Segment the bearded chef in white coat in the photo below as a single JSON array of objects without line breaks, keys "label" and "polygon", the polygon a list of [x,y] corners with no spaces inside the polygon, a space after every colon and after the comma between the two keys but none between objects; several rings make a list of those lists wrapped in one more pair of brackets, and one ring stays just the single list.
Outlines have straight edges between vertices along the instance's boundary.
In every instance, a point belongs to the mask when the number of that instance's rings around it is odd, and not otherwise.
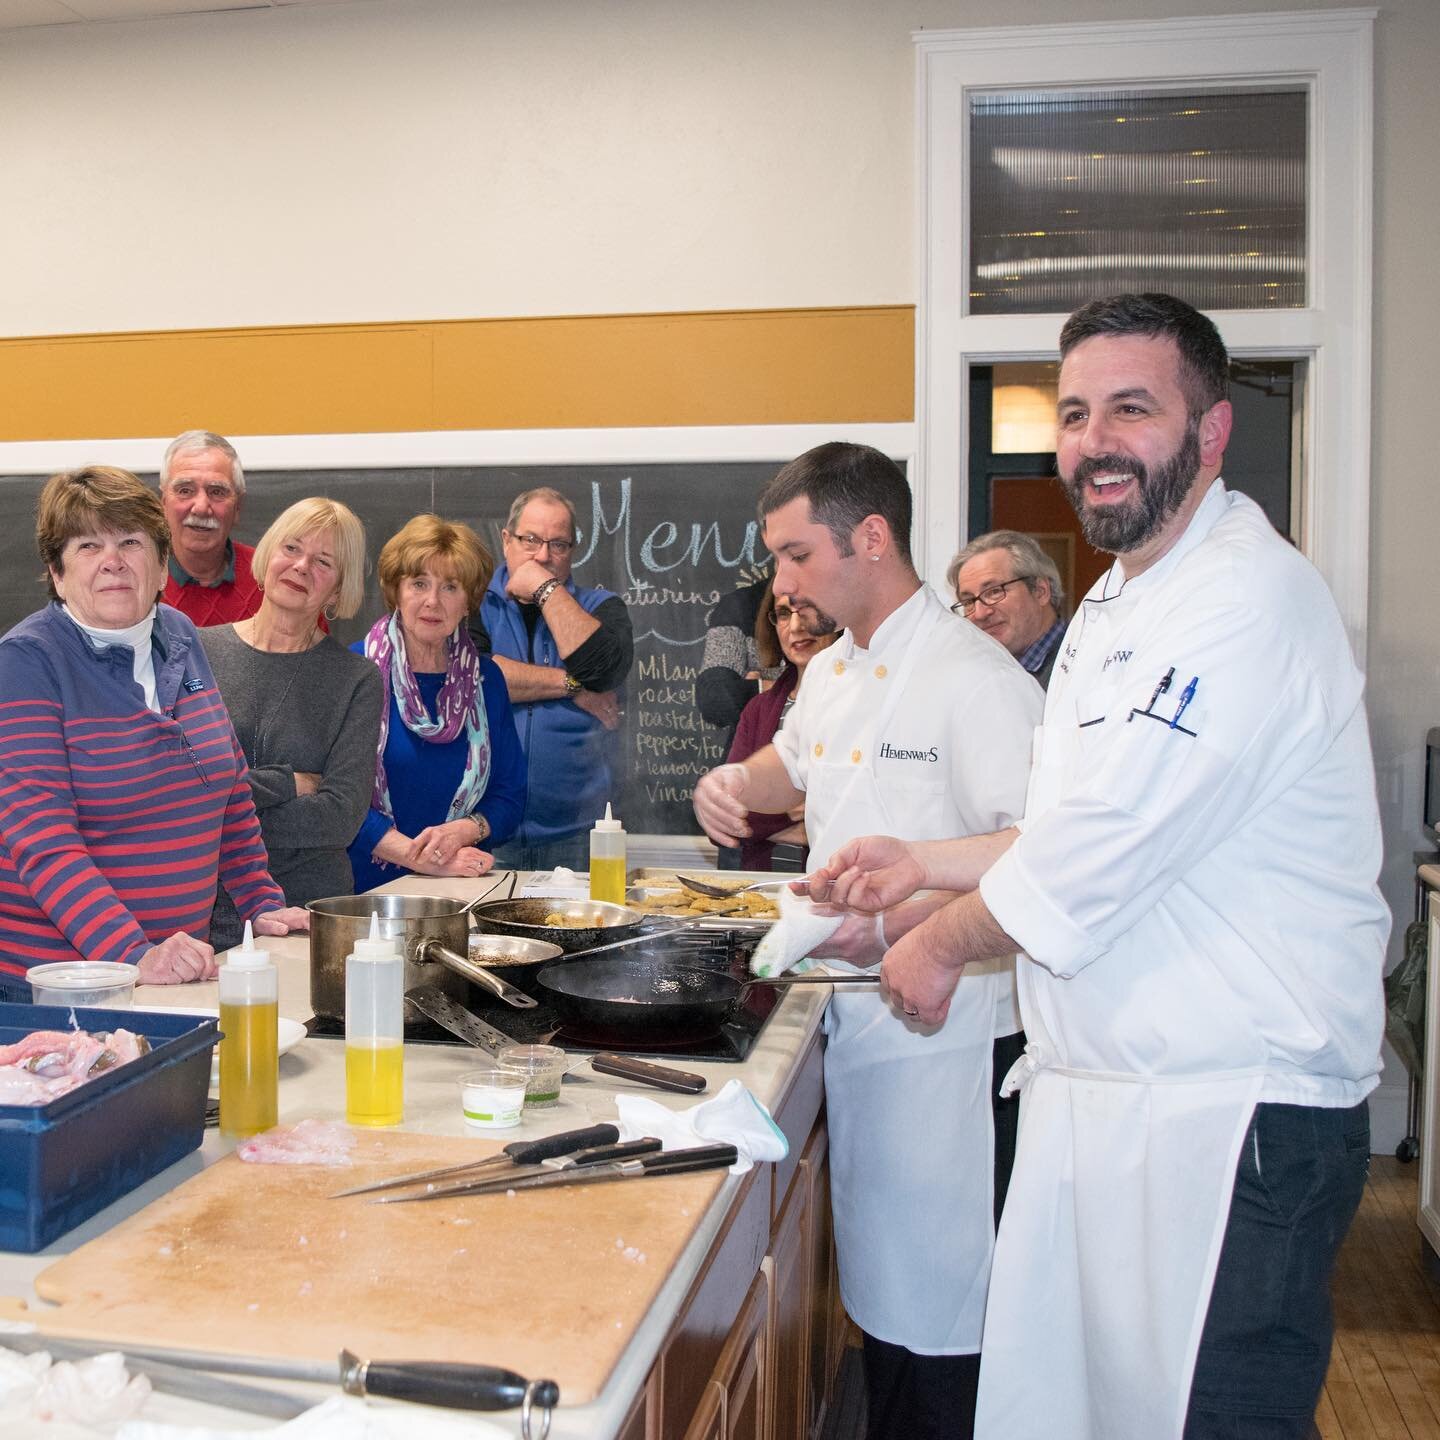
[{"label": "bearded chef in white coat", "polygon": [[[836,443],[817,447],[782,469],[759,500],[765,541],[776,558],[775,593],[813,614],[816,633],[845,632],[810,668],[791,712],[771,747],[701,779],[695,811],[713,840],[730,845],[745,833],[746,811],[786,811],[802,801],[811,851],[825,856],[853,837],[884,827],[918,840],[994,830],[1020,816],[1041,697],[1039,687],[997,642],[959,618],[917,577],[909,553],[911,502],[905,475],[886,456],[868,447]],[[871,1440],[969,1435],[998,1190],[1008,1177],[1015,1108],[995,1113],[998,1081],[1022,1048],[1015,1003],[1012,955],[968,974],[943,1026],[918,1027],[869,989],[837,992],[827,1009],[825,1066],[834,1212],[842,1296],[864,1335]],[[868,918],[814,952],[870,966],[880,962],[884,948]],[[950,897],[915,902],[887,920],[890,941]]]},{"label": "bearded chef in white coat", "polygon": [[1218,474],[1231,426],[1225,348],[1209,319],[1167,295],[1100,300],[1071,315],[1061,335],[1057,467],[1090,541],[1118,556],[1071,621],[1050,686],[1021,828],[948,845],[914,847],[874,838],[844,848],[821,871],[812,893],[864,909],[883,909],[923,885],[967,891],[892,947],[883,970],[889,994],[927,1019],[942,1020],[962,969],[1017,946],[1027,1053],[1008,1084],[1023,1089],[1019,1149],[994,1263],[976,1433],[1005,1440],[1284,1440],[1308,1436],[1331,1349],[1328,1277],[1359,1202],[1370,1153],[1366,1096],[1378,1081],[1387,911],[1376,889],[1381,840],[1360,675],[1326,585],[1245,496],[1227,491]]}]

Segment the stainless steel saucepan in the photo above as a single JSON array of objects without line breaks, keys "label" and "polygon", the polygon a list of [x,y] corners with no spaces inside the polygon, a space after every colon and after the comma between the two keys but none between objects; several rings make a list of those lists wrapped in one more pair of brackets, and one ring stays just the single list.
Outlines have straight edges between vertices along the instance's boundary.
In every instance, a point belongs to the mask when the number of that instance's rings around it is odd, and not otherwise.
[{"label": "stainless steel saucepan", "polygon": [[[378,915],[380,937],[395,941],[405,958],[404,989],[431,983],[460,1001],[467,999],[467,982],[480,986],[516,1008],[534,1008],[537,1002],[489,969],[468,959],[470,914],[476,903],[441,897],[394,894],[369,894],[323,898],[310,903],[311,1002],[317,1016],[342,1022],[345,1010],[345,962],[357,940],[369,936],[372,915]],[[405,1016],[407,1023],[423,1023],[424,1017],[407,1002]]]}]

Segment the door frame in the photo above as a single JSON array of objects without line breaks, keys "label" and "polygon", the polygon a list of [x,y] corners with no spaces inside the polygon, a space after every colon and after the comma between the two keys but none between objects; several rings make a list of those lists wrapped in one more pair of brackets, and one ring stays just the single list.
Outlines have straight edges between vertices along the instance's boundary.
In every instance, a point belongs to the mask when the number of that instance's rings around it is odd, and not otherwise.
[{"label": "door frame", "polygon": [[943,577],[949,559],[968,537],[968,371],[970,364],[1056,359],[1063,315],[978,316],[967,314],[968,91],[1111,85],[1131,89],[1278,83],[1305,85],[1309,98],[1307,197],[1308,306],[1304,309],[1220,311],[1211,315],[1234,357],[1301,357],[1309,361],[1300,483],[1303,524],[1295,540],[1328,580],[1358,661],[1364,665],[1368,613],[1373,166],[1373,8],[1166,20],[916,32],[917,243],[920,290],[916,318],[916,508],[923,521],[922,573]]}]

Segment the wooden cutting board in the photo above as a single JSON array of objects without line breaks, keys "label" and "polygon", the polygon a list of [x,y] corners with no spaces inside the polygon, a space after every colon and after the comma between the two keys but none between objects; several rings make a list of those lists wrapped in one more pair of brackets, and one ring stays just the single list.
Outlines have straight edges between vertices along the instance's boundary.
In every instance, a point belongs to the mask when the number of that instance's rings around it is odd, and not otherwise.
[{"label": "wooden cutting board", "polygon": [[597,1395],[724,1178],[724,1171],[416,1204],[372,1205],[366,1196],[329,1200],[332,1192],[377,1179],[482,1157],[501,1148],[498,1143],[393,1133],[361,1135],[351,1167],[256,1165],[228,1156],[37,1275],[36,1292],[59,1307],[29,1316],[49,1335],[295,1361],[319,1378],[334,1380],[342,1347],[370,1359],[476,1362],[558,1381],[563,1404],[581,1404]]}]

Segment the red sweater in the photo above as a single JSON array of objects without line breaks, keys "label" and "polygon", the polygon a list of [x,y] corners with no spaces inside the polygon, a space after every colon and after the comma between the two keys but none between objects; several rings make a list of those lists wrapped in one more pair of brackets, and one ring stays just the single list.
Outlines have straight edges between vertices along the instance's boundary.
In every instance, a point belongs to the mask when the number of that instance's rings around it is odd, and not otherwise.
[{"label": "red sweater", "polygon": [[[800,675],[792,664],[787,663],[774,684],[748,701],[741,712],[727,758],[727,762],[741,762],[770,743],[779,727],[786,700],[791,696]],[[772,866],[773,846],[768,838],[793,824],[788,815],[749,811],[747,819],[753,833],[741,842],[741,867],[746,870],[768,870]]]},{"label": "red sweater", "polygon": [[162,600],[187,616],[198,629],[232,623],[252,617],[259,609],[264,594],[252,575],[253,548],[232,540],[234,578],[223,580],[214,586],[205,586],[193,580],[183,584],[177,582],[172,569],[168,573]]},{"label": "red sweater", "polygon": [[178,930],[205,939],[219,879],[223,880],[243,918],[286,905],[285,897],[269,875],[244,757],[191,623],[163,606],[157,607],[155,671],[159,715],[149,710],[132,674],[132,649],[118,645],[100,652],[58,606],[53,604],[12,628],[0,643],[0,934],[0,980],[22,976],[35,963],[79,958],[136,963],[150,947]]}]

